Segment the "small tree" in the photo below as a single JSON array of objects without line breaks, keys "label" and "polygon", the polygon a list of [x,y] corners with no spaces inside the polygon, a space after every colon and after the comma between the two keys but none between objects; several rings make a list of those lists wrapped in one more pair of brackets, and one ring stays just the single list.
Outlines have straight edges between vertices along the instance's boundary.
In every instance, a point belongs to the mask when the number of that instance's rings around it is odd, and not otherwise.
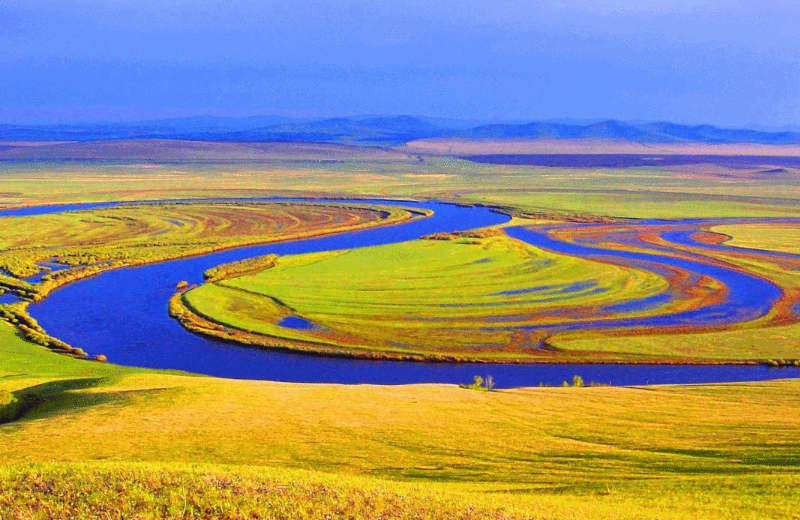
[{"label": "small tree", "polygon": [[488,375],[485,380],[480,376],[476,375],[473,378],[473,384],[460,384],[459,387],[461,388],[484,391],[492,391],[495,386],[495,382],[493,376]]},{"label": "small tree", "polygon": [[575,387],[582,387],[584,386],[584,382],[581,376],[577,375],[573,376],[573,381],[572,386]]}]

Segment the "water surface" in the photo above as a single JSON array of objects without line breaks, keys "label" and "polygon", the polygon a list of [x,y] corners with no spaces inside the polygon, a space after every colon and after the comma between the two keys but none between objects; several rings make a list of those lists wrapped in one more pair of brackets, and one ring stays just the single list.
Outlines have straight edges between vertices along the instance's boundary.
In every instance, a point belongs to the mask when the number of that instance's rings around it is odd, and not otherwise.
[{"label": "water surface", "polygon": [[[265,254],[293,254],[385,244],[414,239],[426,234],[463,230],[507,222],[509,217],[482,207],[465,207],[434,202],[420,203],[400,202],[401,206],[434,210],[434,216],[403,224],[290,242],[237,248],[206,255],[111,271],[62,287],[42,302],[30,306],[30,312],[49,333],[92,354],[106,354],[111,362],[125,365],[182,370],[223,377],[298,382],[319,382],[353,384],[468,383],[474,375],[492,375],[499,388],[544,384],[557,385],[579,374],[586,382],[620,385],[668,383],[696,383],[757,380],[800,376],[800,370],[793,368],[774,369],[761,366],[697,366],[570,364],[468,364],[374,361],[333,358],[255,349],[219,342],[190,334],[167,315],[167,303],[179,281],[201,283],[203,271],[219,264]],[[549,237],[516,227],[511,235],[568,254],[587,255],[589,247],[561,242],[543,243]],[[744,294],[735,303],[744,303],[753,315],[763,312],[774,298],[774,288],[768,283],[759,285],[751,297]],[[705,315],[679,315],[677,320],[721,318],[731,311],[721,308]],[[734,273],[713,273],[720,276],[734,276],[729,282],[743,287],[752,282],[748,277],[737,283]],[[69,206],[73,209],[109,206],[100,204]],[[345,203],[388,203],[384,201],[353,200]],[[26,208],[27,214],[37,214],[33,208]],[[40,213],[48,212],[47,208],[39,208]]]}]

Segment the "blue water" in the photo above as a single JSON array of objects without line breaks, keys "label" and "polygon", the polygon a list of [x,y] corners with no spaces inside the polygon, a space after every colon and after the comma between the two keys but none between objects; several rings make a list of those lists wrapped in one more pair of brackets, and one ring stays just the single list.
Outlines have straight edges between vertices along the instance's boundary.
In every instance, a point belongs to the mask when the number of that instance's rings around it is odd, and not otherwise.
[{"label": "blue water", "polygon": [[[111,362],[127,365],[175,369],[224,377],[300,382],[395,384],[432,382],[451,383],[469,383],[474,375],[492,375],[500,388],[543,384],[557,385],[579,374],[587,382],[620,385],[670,383],[694,383],[755,380],[800,376],[800,370],[793,368],[773,369],[761,366],[695,366],[568,364],[546,365],[420,363],[329,358],[256,349],[221,343],[188,333],[166,313],[167,302],[178,282],[201,283],[203,271],[219,264],[254,256],[275,253],[283,255],[400,242],[431,233],[462,230],[506,222],[508,217],[481,207],[471,208],[439,203],[402,203],[402,206],[432,209],[435,216],[404,224],[278,244],[245,247],[207,255],[112,271],[62,287],[42,302],[30,305],[30,312],[49,333],[93,354],[106,354]],[[744,310],[725,305],[678,315],[677,321],[724,320],[763,313],[775,298],[775,286],[748,275],[719,269],[710,274],[736,287],[749,287],[753,289],[735,291],[735,301],[745,306]],[[512,235],[567,254],[599,256],[598,250],[555,241],[542,234],[514,227]],[[637,253],[614,252],[632,261],[655,261],[652,256]],[[704,264],[688,262],[682,266],[691,270],[710,267]],[[614,326],[631,326],[631,321],[618,319]],[[70,209],[104,206],[104,205],[72,205]],[[642,318],[643,325],[660,318]]]},{"label": "blue water", "polygon": [[294,316],[287,316],[277,324],[282,327],[289,328],[297,330],[313,330],[318,328],[314,323],[310,321],[300,317]]},{"label": "blue water", "polygon": [[41,272],[31,277],[26,278],[25,281],[31,284],[37,284],[42,281],[43,277],[51,273],[71,268],[72,266],[50,262],[45,262],[38,265],[44,269]]},{"label": "blue water", "polygon": [[[516,227],[506,229],[507,234],[541,248],[578,257],[591,258],[624,265],[640,265],[646,268],[654,264],[668,265],[713,278],[722,282],[728,287],[729,293],[725,301],[682,312],[639,317],[579,321],[566,323],[560,322],[526,328],[531,329],[555,331],[607,328],[650,327],[678,327],[708,325],[724,325],[736,322],[753,320],[765,315],[782,295],[781,288],[767,280],[742,272],[698,261],[660,255],[620,250],[611,251],[555,240],[545,232]],[[652,307],[652,300],[639,301]]]},{"label": "blue water", "polygon": [[568,284],[548,285],[539,286],[516,290],[503,291],[492,294],[492,296],[498,295],[511,296],[535,293],[544,292],[550,292],[554,291],[560,294],[562,294],[585,291],[585,290],[596,286],[598,282],[592,281],[588,281],[584,282],[577,282]]},{"label": "blue water", "polygon": [[19,301],[18,297],[12,293],[7,292],[1,295],[0,296],[0,304],[4,304],[15,303]]},{"label": "blue water", "polygon": [[670,302],[673,298],[672,294],[662,293],[638,300],[634,300],[618,304],[610,305],[603,307],[603,311],[615,314],[621,314],[646,311],[658,308]]},{"label": "blue water", "polygon": [[99,203],[85,203],[75,204],[53,205],[26,207],[0,210],[0,216],[8,217],[40,215],[66,211],[81,210],[96,208],[111,207],[120,205],[120,202],[101,202]]}]

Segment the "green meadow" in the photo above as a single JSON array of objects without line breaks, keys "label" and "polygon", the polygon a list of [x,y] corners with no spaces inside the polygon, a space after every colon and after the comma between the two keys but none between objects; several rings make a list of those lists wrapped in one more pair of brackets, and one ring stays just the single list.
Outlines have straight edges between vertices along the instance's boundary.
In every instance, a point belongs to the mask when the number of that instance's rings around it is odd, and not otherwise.
[{"label": "green meadow", "polygon": [[[235,380],[121,366],[62,355],[25,340],[9,322],[0,324],[0,519],[134,518],[495,519],[800,519],[796,496],[800,483],[800,380],[682,386],[521,388],[487,391],[436,384],[395,386],[304,384]],[[551,296],[566,305],[589,308],[663,292],[668,281],[649,272],[549,253],[515,241],[497,230],[365,249],[283,257],[219,268],[213,281],[178,296],[183,304],[225,329],[281,336],[285,341],[388,353],[398,352],[474,359],[518,359],[541,345],[538,338],[482,330],[493,316],[513,324],[534,322],[552,309]],[[521,218],[514,223],[620,218],[797,217],[800,210],[800,173],[789,169],[773,179],[760,173],[770,165],[736,171],[710,167],[591,169],[476,164],[453,157],[406,154],[401,147],[382,156],[279,157],[255,160],[0,162],[0,207],[72,202],[270,196],[424,198],[501,206]],[[49,258],[74,259],[74,267],[128,265],[251,243],[329,232],[342,227],[379,225],[372,211],[328,211],[311,204],[296,208],[200,203],[101,209],[36,217],[0,218],[0,257],[6,289],[33,295],[20,280]],[[683,334],[552,338],[551,346],[564,352],[592,352],[617,358],[800,359],[800,326],[770,316],[758,323],[725,330]],[[731,237],[726,245],[798,253],[796,224],[749,225],[738,223],[712,229]],[[716,252],[714,258],[773,280],[792,298],[800,298],[798,272],[790,264],[765,257]],[[296,315],[321,326],[315,330],[290,329],[277,323]],[[295,218],[306,224],[284,225]]]},{"label": "green meadow", "polygon": [[445,385],[373,386],[320,385],[228,380],[128,368],[63,357],[19,340],[9,326],[1,327],[0,388],[22,403],[15,419],[0,426],[0,510],[5,518],[141,517],[166,518],[400,518],[796,518],[795,491],[800,481],[797,471],[800,386],[794,381],[717,385],[622,388],[536,388],[482,392]]},{"label": "green meadow", "polygon": [[[188,291],[181,297],[186,307],[201,317],[234,329],[271,337],[292,346],[292,341],[341,347],[343,352],[365,350],[390,357],[416,355],[424,357],[449,356],[467,359],[537,359],[542,357],[537,336],[484,329],[530,325],[553,317],[558,313],[624,302],[655,295],[668,289],[667,280],[649,272],[550,253],[511,238],[494,228],[488,232],[449,236],[353,250],[282,257],[277,259],[274,266],[255,274],[216,281]],[[291,316],[304,318],[317,326],[310,330],[290,329],[279,324]]]},{"label": "green meadow", "polygon": [[[666,332],[654,328],[629,331],[580,330],[549,333],[536,325],[585,319],[595,313],[598,325],[607,317],[649,316],[684,311],[726,289],[713,283],[685,288],[694,294],[642,312],[633,307],[621,312],[597,313],[599,309],[679,290],[664,278],[649,271],[551,253],[506,236],[500,227],[385,246],[271,259],[266,268],[211,281],[187,292],[175,301],[176,315],[192,331],[256,346],[272,346],[353,356],[444,360],[561,361],[693,362],[794,363],[799,356],[800,324],[792,315],[800,297],[800,259],[762,255],[752,248],[732,252],[689,248],[707,256],[710,261],[720,261],[773,282],[784,290],[784,298],[764,317],[710,330],[698,327]],[[732,245],[747,240],[762,250],[791,253],[798,227],[790,224],[743,224],[711,228],[718,233],[733,233]],[[284,319],[302,318],[309,327],[286,327]],[[509,327],[527,327],[529,331],[511,331]]]},{"label": "green meadow", "polygon": [[712,228],[713,231],[730,237],[725,245],[751,249],[764,249],[795,254],[800,254],[800,227],[778,223],[769,225],[759,224],[749,225],[745,224],[716,226]]}]

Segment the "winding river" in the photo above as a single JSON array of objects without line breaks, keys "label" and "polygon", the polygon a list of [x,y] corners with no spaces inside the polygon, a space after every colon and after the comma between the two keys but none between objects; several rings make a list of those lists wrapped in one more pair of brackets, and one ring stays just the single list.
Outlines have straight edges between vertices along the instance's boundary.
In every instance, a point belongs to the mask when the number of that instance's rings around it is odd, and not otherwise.
[{"label": "winding river", "polygon": [[[240,347],[190,334],[166,314],[167,302],[179,280],[201,283],[203,271],[219,264],[270,253],[284,255],[385,244],[414,239],[427,234],[469,229],[508,222],[507,216],[483,207],[468,207],[436,202],[402,202],[353,200],[335,202],[389,204],[434,210],[434,216],[402,224],[295,241],[237,248],[206,255],[111,271],[61,287],[40,303],[30,305],[30,313],[52,335],[94,354],[106,354],[111,362],[125,365],[180,370],[223,377],[298,382],[319,382],[351,384],[469,383],[474,375],[492,375],[499,388],[544,384],[557,385],[580,374],[585,381],[616,385],[720,382],[800,377],[800,370],[792,368],[774,369],[763,366],[709,366],[593,364],[463,364],[374,361],[321,357]],[[552,239],[546,233],[510,227],[509,235],[557,252],[614,261],[614,257],[628,265],[661,263],[718,279],[731,289],[725,302],[682,313],[605,320],[601,324],[593,317],[569,327],[670,326],[711,323],[719,324],[762,316],[781,295],[780,288],[768,281],[738,271],[694,260],[643,253],[609,251],[591,246]],[[110,206],[105,203],[33,208],[0,212],[0,216],[36,214]],[[640,301],[632,304],[646,306],[655,302]],[[250,199],[260,201],[293,199]]]}]

